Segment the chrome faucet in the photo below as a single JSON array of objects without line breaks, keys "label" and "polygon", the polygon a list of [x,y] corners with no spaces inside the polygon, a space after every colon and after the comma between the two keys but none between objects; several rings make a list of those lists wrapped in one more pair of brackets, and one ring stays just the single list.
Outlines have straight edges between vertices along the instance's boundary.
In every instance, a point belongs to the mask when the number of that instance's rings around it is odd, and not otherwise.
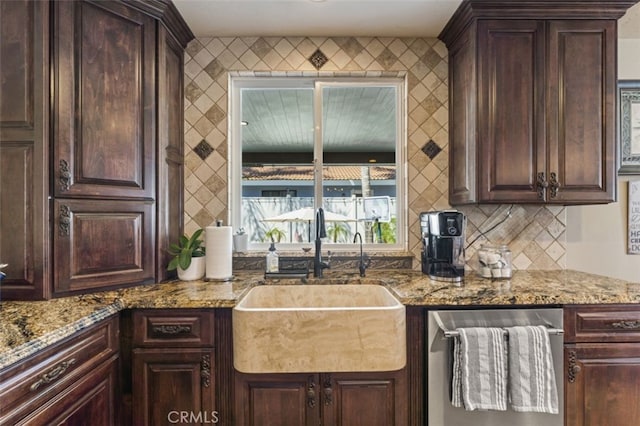
[{"label": "chrome faucet", "polygon": [[323,262],[322,259],[321,248],[322,250],[322,242],[321,238],[326,238],[326,229],[325,224],[324,211],[322,207],[317,209],[315,219],[315,244],[314,263],[313,267],[314,271],[314,277],[319,277],[320,279],[323,275],[323,269],[329,268],[330,266],[328,262]]},{"label": "chrome faucet", "polygon": [[357,231],[354,236],[353,244],[354,243],[356,243],[356,240],[359,239],[360,249],[360,258],[358,266],[359,272],[360,277],[365,277],[365,272],[367,267],[369,263],[365,263],[365,261],[363,251],[363,243],[361,234]]}]

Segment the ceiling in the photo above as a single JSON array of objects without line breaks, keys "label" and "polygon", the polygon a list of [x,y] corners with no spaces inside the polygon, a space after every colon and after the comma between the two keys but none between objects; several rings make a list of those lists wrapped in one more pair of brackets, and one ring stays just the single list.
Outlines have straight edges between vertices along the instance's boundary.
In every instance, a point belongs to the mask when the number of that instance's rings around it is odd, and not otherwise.
[{"label": "ceiling", "polygon": [[194,33],[197,37],[250,36],[368,36],[391,37],[436,37],[462,0],[327,0],[323,1],[301,0],[172,0]]},{"label": "ceiling", "polygon": [[[326,0],[322,1],[304,0],[172,0],[194,33],[198,37],[257,36],[367,36],[390,37],[436,37],[462,0]],[[619,38],[640,38],[640,4],[636,4],[620,21]]]}]

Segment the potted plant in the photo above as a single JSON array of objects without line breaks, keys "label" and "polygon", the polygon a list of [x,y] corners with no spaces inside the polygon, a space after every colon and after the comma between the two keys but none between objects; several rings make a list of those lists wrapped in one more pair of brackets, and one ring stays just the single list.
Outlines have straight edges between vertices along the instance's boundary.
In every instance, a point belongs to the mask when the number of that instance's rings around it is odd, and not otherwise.
[{"label": "potted plant", "polygon": [[180,280],[187,281],[201,279],[205,274],[205,249],[203,245],[203,240],[199,238],[203,234],[203,229],[198,229],[189,237],[186,235],[181,236],[178,243],[170,244],[169,253],[174,256],[168,265],[167,270],[172,270],[177,269],[178,277]]},{"label": "potted plant", "polygon": [[244,253],[247,251],[248,241],[248,234],[245,233],[244,228],[240,227],[236,233],[233,237],[233,243],[234,251],[238,253]]},{"label": "potted plant", "polygon": [[276,227],[269,229],[265,234],[265,236],[264,241],[269,242],[281,242],[281,241],[286,235],[284,231]]}]

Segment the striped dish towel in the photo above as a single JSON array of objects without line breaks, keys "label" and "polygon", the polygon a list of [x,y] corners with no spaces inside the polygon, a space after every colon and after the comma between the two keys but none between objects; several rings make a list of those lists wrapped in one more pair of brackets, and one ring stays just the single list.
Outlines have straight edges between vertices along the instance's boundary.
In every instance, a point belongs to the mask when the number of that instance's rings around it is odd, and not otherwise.
[{"label": "striped dish towel", "polygon": [[453,406],[463,407],[467,410],[494,410],[505,411],[507,404],[507,372],[506,347],[504,331],[499,328],[472,327],[455,329],[460,334],[454,340],[451,388],[451,401]]},{"label": "striped dish towel", "polygon": [[515,412],[533,412],[558,414],[558,396],[549,337],[545,326],[519,326],[507,328],[509,336],[509,354],[508,359],[510,388],[509,393],[511,406]]}]

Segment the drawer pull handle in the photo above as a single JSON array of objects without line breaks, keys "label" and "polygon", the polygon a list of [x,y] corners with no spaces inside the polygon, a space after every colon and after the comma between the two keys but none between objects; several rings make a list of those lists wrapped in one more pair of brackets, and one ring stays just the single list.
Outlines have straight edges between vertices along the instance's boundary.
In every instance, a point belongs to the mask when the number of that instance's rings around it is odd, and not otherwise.
[{"label": "drawer pull handle", "polygon": [[169,335],[190,334],[192,331],[192,327],[189,325],[153,325],[152,329],[154,333]]},{"label": "drawer pull handle", "polygon": [[634,320],[622,320],[624,321],[615,322],[611,324],[613,328],[620,329],[640,329],[640,321]]},{"label": "drawer pull handle", "polygon": [[43,385],[48,384],[57,380],[63,376],[69,367],[70,367],[76,363],[76,359],[72,358],[59,364],[59,365],[45,373],[40,377],[40,379],[33,383],[30,388],[31,391],[35,391]]}]

